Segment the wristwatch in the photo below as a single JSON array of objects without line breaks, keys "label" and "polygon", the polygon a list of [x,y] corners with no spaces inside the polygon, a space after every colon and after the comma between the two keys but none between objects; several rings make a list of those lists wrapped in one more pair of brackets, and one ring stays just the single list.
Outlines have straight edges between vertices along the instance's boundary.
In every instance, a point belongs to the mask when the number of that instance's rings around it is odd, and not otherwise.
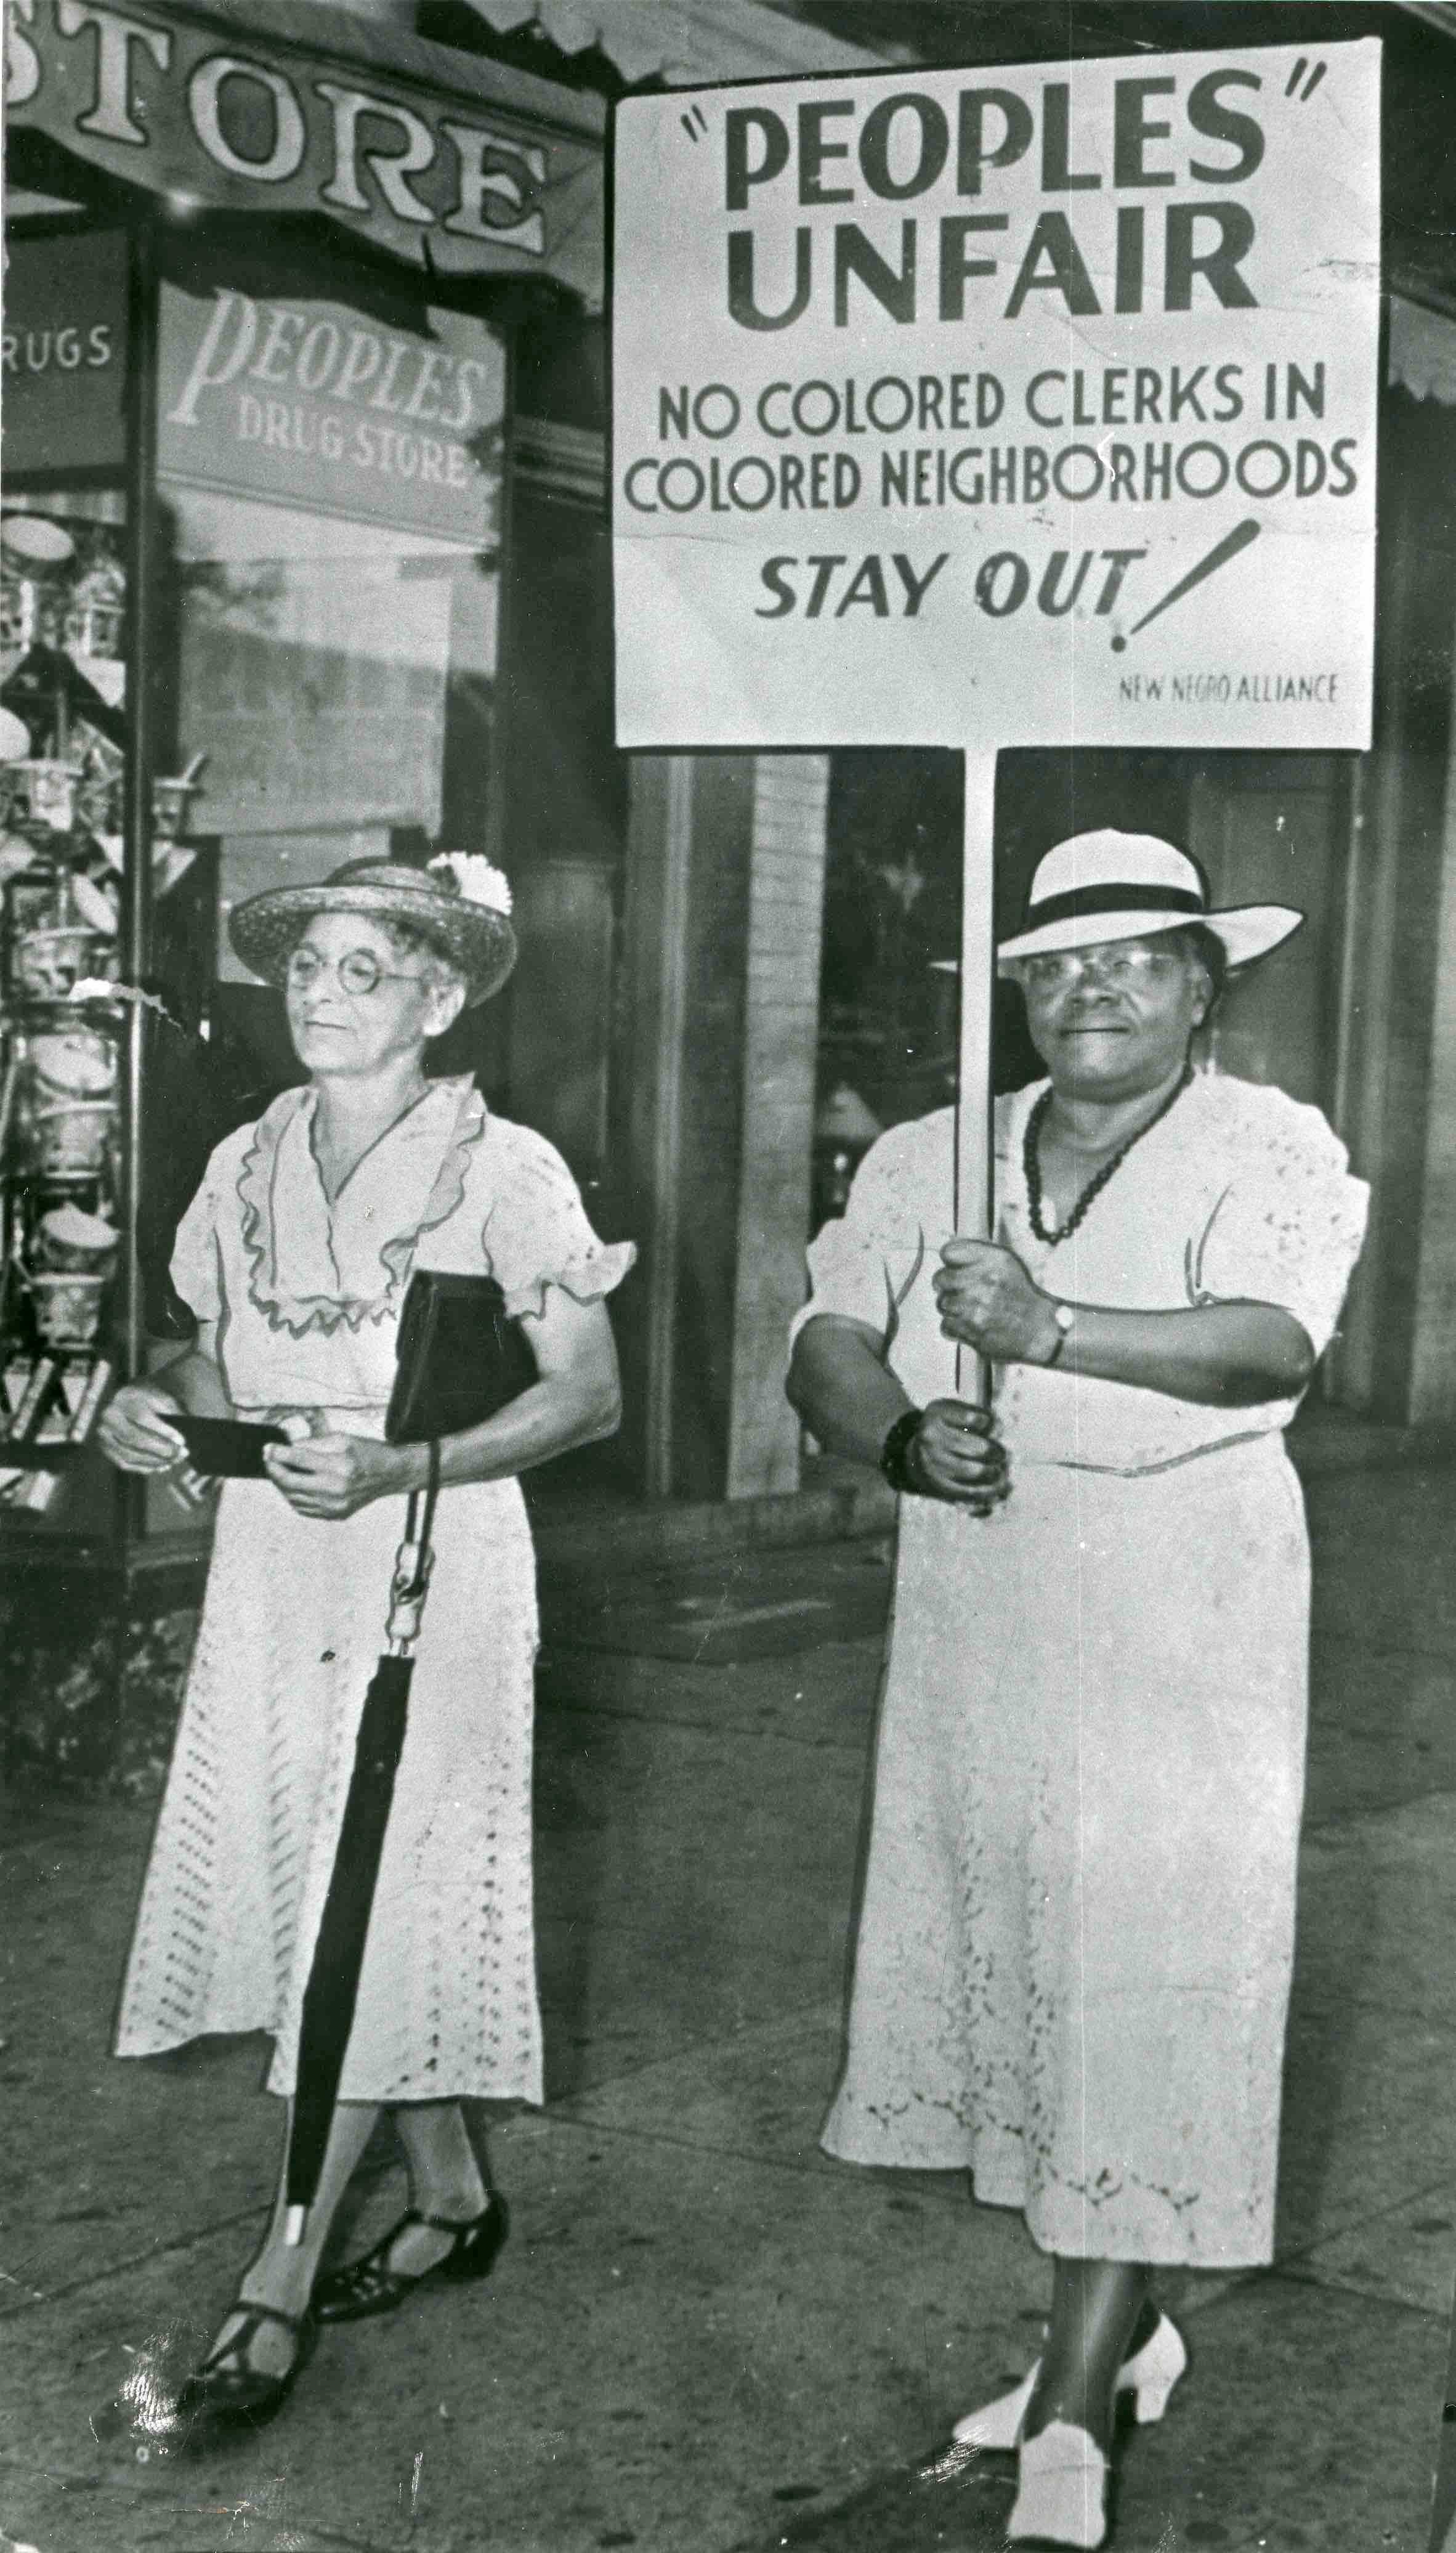
[{"label": "wristwatch", "polygon": [[1051,1354],[1043,1363],[1048,1370],[1059,1362],[1076,1321],[1076,1307],[1065,1301],[1057,1300],[1052,1305],[1052,1315],[1058,1334],[1057,1340]]},{"label": "wristwatch", "polygon": [[883,1444],[880,1457],[880,1470],[897,1495],[923,1495],[921,1487],[912,1476],[909,1465],[911,1447],[924,1417],[923,1409],[913,1407],[902,1412],[889,1427]]}]

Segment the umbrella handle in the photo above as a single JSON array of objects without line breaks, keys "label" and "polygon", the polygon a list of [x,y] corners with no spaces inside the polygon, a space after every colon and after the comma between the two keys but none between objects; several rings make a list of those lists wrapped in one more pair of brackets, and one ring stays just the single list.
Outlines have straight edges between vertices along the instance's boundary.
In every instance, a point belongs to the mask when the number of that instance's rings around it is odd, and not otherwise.
[{"label": "umbrella handle", "polygon": [[441,1483],[441,1452],[439,1440],[432,1437],[427,1444],[427,1481],[422,1509],[419,1492],[409,1494],[404,1539],[396,1552],[386,1632],[390,1655],[409,1656],[418,1637],[434,1560],[431,1538]]}]

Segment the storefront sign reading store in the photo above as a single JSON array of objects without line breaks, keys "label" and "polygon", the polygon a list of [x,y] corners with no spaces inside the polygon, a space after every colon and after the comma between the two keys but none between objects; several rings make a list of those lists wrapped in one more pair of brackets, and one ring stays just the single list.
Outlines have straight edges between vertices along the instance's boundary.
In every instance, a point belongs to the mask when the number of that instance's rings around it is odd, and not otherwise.
[{"label": "storefront sign reading store", "polygon": [[967,71],[918,71],[624,100],[618,116],[615,260],[615,513],[620,738],[642,746],[884,742],[1363,747],[1370,729],[1380,261],[1378,43],[1364,42]]},{"label": "storefront sign reading store", "polygon": [[588,137],[547,132],[508,109],[460,109],[425,86],[370,68],[364,80],[297,48],[219,37],[216,25],[190,23],[184,13],[126,10],[97,0],[11,0],[7,12],[6,92],[8,114],[123,177],[180,198],[257,210],[323,212],[443,273],[545,269],[589,288],[589,278],[572,271],[599,218],[597,152]]}]

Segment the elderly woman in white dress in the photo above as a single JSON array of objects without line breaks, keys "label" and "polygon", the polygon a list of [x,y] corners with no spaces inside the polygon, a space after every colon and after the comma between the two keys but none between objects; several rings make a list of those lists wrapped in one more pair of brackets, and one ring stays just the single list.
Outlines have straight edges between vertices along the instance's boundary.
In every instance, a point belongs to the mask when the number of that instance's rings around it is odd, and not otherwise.
[{"label": "elderly woman in white dress", "polygon": [[[301,2005],[344,1811],[360,1715],[378,1650],[407,1496],[426,1484],[427,1447],[383,1442],[401,1302],[415,1269],[494,1276],[530,1340],[539,1379],[490,1419],[442,1440],[434,1570],[340,2096],[304,2242],[286,2242],[283,2193],[209,2356],[182,2389],[171,2431],[189,2446],[255,2427],[282,2405],[321,2322],[388,2311],[426,2279],[481,2276],[497,2254],[506,2220],[459,2107],[462,2096],[539,2102],[543,2077],[533,1937],[530,1802],[536,1585],[519,1473],[616,1427],[618,1373],[603,1297],[631,1265],[631,1248],[597,1241],[565,1162],[541,1136],[490,1114],[469,1077],[426,1079],[427,1045],[505,980],[516,955],[504,879],[483,860],[353,863],[320,885],[267,893],[235,910],[230,933],[245,963],[284,990],[291,1037],[308,1077],[218,1148],[177,1235],[172,1276],[199,1323],[194,1346],[158,1376],[119,1391],[101,1424],[106,1451],[127,1471],[163,1472],[183,1451],[170,1419],[184,1412],[285,1421],[296,1440],[267,1450],[267,1480],[226,1483],[193,1664],[129,1964],[117,2045],[122,2055],[150,2055],[206,2033],[265,2031],[275,2040],[269,2089],[293,2093]],[[315,2282],[322,2245],[382,2104],[390,2108],[409,2163],[411,2207],[372,2253]]]},{"label": "elderly woman in white dress", "polygon": [[[1020,2451],[1011,2541],[1100,2544],[1115,2395],[1156,2419],[1186,2364],[1182,2339],[1149,2292],[1157,2265],[1246,2269],[1271,2259],[1282,2050],[1290,1981],[1306,1717],[1308,1561],[1301,1499],[1282,1437],[1333,1328],[1362,1236],[1367,1194],[1323,1117],[1273,1088],[1192,1069],[1190,1047],[1233,965],[1261,956],[1300,924],[1287,907],[1212,912],[1201,871],[1170,843],[1108,830],[1063,842],[1039,864],[1023,930],[1001,947],[1050,1078],[996,1104],[994,1242],[952,1237],[953,1113],[894,1128],[866,1157],[844,1216],[811,1249],[813,1294],[798,1322],[789,1395],[826,1446],[884,1466],[902,1497],[894,1613],[845,2071],[824,2136],[829,2153],[865,2164],[971,2168],[977,2199],[1017,2208],[1055,2268],[1044,2354],[1019,2387],[958,2423],[962,2447]],[[994,1414],[953,1396],[947,1340],[993,1361]]]}]

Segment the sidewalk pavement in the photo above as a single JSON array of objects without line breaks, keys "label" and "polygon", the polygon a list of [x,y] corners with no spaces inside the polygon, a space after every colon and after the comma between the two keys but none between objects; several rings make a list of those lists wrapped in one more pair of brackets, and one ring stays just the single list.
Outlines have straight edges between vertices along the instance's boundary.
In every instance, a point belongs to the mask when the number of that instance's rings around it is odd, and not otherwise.
[{"label": "sidewalk pavement", "polygon": [[[885,1546],[865,1540],[812,1550],[727,1552],[715,1567],[598,1587],[563,1577],[550,1601],[538,1746],[538,1889],[550,2098],[490,2132],[514,2235],[486,2286],[427,2291],[393,2318],[329,2333],[283,2417],[252,2447],[189,2468],[97,2444],[87,2419],[133,2370],[182,2368],[214,2326],[255,2240],[274,2170],[277,2107],[260,2094],[262,2042],[211,2042],[147,2064],[112,2061],[107,2037],[151,1818],[133,1809],[14,1801],[5,1828],[0,2073],[9,2131],[0,2187],[0,2536],[47,2553],[572,2553],[630,2544],[647,2553],[898,2553],[998,2547],[1013,2484],[998,2459],[934,2485],[916,2475],[959,2411],[1019,2372],[1034,2353],[1047,2274],[1014,2216],[970,2208],[960,2176],[862,2171],[823,2159],[815,2139],[832,2080],[887,1570]],[[1341,1470],[1310,1481],[1317,1569],[1313,1737],[1284,2138],[1279,2259],[1273,2273],[1169,2282],[1195,2361],[1165,2422],[1130,2441],[1120,2471],[1118,2553],[1340,2547],[1425,2553],[1456,2249],[1456,1969],[1447,1952],[1456,1912],[1456,1586],[1444,1560],[1456,1472]],[[353,2242],[370,2235],[401,2203],[392,2147],[383,2137],[364,2176]]]}]

